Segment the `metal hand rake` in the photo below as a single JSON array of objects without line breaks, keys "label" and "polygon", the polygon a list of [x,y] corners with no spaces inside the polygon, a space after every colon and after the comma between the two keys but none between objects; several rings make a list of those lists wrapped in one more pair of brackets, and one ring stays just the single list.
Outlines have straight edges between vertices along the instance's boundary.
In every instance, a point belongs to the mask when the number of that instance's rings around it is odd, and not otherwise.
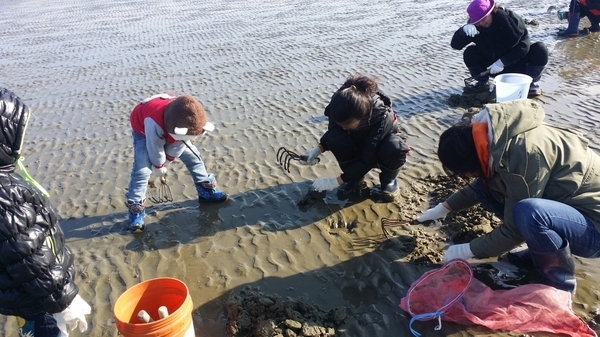
[{"label": "metal hand rake", "polygon": [[382,232],[386,238],[386,239],[390,239],[394,237],[395,237],[395,234],[388,228],[393,227],[406,227],[410,226],[411,222],[411,221],[407,220],[391,219],[386,218],[382,218],[381,223]]},{"label": "metal hand rake", "polygon": [[[283,166],[284,170],[290,173],[289,167],[291,160],[305,161],[309,158],[308,157],[304,155],[299,155],[292,151],[288,150],[284,147],[280,147],[277,152],[277,155],[276,155],[278,163]],[[316,158],[317,162],[320,161],[320,158]]]},{"label": "metal hand rake", "polygon": [[[164,175],[160,177],[160,184],[157,188],[157,191],[156,196],[151,196],[150,199],[153,203],[159,203],[172,202],[173,198],[171,190],[168,184],[167,183],[166,176]],[[154,185],[155,188],[157,186],[153,183],[152,182],[151,187]]]}]

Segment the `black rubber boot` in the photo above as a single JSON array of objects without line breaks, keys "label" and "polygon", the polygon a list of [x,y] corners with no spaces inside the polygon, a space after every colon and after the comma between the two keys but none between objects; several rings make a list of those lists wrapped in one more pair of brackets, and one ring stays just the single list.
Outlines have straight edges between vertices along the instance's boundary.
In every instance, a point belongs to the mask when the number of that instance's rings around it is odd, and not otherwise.
[{"label": "black rubber boot", "polygon": [[525,249],[517,252],[509,252],[503,255],[499,260],[505,260],[513,265],[518,266],[516,267],[531,269],[536,267],[534,263],[533,258],[529,249]]},{"label": "black rubber boot", "polygon": [[357,193],[361,191],[362,189],[366,188],[366,182],[363,180],[358,181],[346,182],[339,187],[337,192],[339,196],[345,196],[353,193]]},{"label": "black rubber boot", "polygon": [[482,76],[480,75],[486,71],[485,67],[480,66],[468,67],[469,72],[473,79],[477,80],[473,85],[467,86],[466,85],[465,89],[471,92],[481,92],[489,89],[489,74],[487,74]]},{"label": "black rubber boot", "polygon": [[[338,197],[344,197],[348,196],[352,194],[359,193],[366,188],[366,184],[364,176],[357,180],[345,182],[337,188],[337,193]],[[340,168],[344,173],[354,163],[354,159],[349,161],[343,161],[337,162]]]},{"label": "black rubber boot", "polygon": [[575,268],[575,263],[572,256],[568,242],[565,240],[562,248],[554,252],[542,253],[531,251],[531,255],[536,267],[541,273],[544,276],[540,283],[555,287],[555,288],[571,292],[574,292],[576,287],[576,280],[574,276]]},{"label": "black rubber boot", "polygon": [[391,170],[380,166],[381,170],[379,176],[381,187],[382,199],[387,202],[393,202],[400,192],[398,183],[396,178],[399,173],[400,169]]}]

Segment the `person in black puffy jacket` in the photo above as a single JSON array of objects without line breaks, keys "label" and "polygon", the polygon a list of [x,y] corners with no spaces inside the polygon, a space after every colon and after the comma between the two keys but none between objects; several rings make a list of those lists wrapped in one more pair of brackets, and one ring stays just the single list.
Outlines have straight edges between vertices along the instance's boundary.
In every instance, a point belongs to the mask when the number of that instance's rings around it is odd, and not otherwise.
[{"label": "person in black puffy jacket", "polygon": [[58,336],[60,332],[55,314],[61,319],[60,313],[65,311],[78,296],[78,288],[74,281],[73,255],[65,243],[64,236],[58,222],[57,215],[46,196],[18,173],[18,161],[20,157],[26,128],[30,115],[29,108],[13,92],[0,87],[0,122],[1,126],[0,141],[0,314],[11,316],[18,316],[20,335],[31,336]]},{"label": "person in black puffy jacket", "polygon": [[335,157],[343,173],[337,178],[320,178],[313,181],[312,188],[317,191],[327,191],[339,187],[338,193],[344,195],[357,190],[364,182],[364,177],[372,168],[380,168],[379,178],[382,200],[388,202],[394,201],[399,194],[399,186],[396,178],[401,168],[405,163],[410,147],[406,145],[406,136],[401,130],[395,114],[391,106],[391,100],[378,89],[378,85],[373,79],[366,76],[356,75],[348,78],[345,82],[334,94],[324,112],[329,121],[328,129],[321,138],[317,146],[305,153],[306,160],[299,161],[305,165],[315,165],[318,161],[318,156],[325,151],[331,151]]}]

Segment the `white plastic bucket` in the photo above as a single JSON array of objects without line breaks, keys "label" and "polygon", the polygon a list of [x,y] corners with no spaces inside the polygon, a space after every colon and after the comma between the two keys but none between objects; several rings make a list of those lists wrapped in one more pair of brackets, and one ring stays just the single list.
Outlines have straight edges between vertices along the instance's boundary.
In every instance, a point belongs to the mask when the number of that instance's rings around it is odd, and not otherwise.
[{"label": "white plastic bucket", "polygon": [[496,90],[496,103],[528,98],[529,87],[532,81],[531,77],[527,75],[516,73],[507,73],[496,76],[494,82]]}]

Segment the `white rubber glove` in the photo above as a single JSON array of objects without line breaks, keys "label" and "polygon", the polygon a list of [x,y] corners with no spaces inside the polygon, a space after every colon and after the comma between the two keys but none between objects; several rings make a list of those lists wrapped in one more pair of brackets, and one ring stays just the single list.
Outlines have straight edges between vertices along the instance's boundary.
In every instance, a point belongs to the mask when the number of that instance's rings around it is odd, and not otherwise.
[{"label": "white rubber glove", "polygon": [[432,208],[426,211],[420,216],[416,220],[420,222],[435,220],[444,218],[450,211],[450,210],[446,208],[443,204],[444,203],[440,203],[433,208]]},{"label": "white rubber glove", "polygon": [[166,175],[168,171],[165,165],[161,166],[160,168],[153,165],[152,166],[152,172],[157,175],[159,176]]},{"label": "white rubber glove", "polygon": [[314,165],[318,163],[319,162],[318,157],[321,153],[320,147],[318,146],[303,154],[308,158],[305,160],[299,160],[300,163],[304,165]]},{"label": "white rubber glove", "polygon": [[319,178],[314,181],[312,185],[313,189],[320,192],[323,191],[327,191],[332,190],[340,186],[339,185],[337,179],[338,178]]},{"label": "white rubber glove", "polygon": [[504,70],[504,65],[502,61],[499,58],[498,60],[488,67],[487,68],[489,71],[490,69],[490,74],[495,74],[499,73]]},{"label": "white rubber glove", "polygon": [[450,245],[444,257],[444,264],[454,259],[462,259],[466,260],[475,256],[471,251],[469,242],[464,244]]},{"label": "white rubber glove", "polygon": [[61,332],[60,337],[68,337],[69,331],[78,327],[80,332],[83,332],[87,330],[88,326],[85,316],[91,314],[91,308],[88,303],[83,300],[78,294],[66,309],[59,313],[53,314],[53,316],[57,322],[57,326]]},{"label": "white rubber glove", "polygon": [[463,25],[463,30],[466,35],[470,37],[474,37],[475,35],[479,34],[479,32],[474,24],[468,24],[464,26]]}]

